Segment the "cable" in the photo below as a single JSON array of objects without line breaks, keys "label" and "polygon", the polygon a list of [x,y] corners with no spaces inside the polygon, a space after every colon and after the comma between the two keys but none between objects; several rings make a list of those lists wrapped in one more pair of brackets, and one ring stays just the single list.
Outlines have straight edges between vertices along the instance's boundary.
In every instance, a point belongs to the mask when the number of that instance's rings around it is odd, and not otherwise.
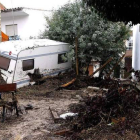
[{"label": "cable", "polygon": [[14,35],[14,41],[15,39],[15,26],[14,21],[15,19],[14,18],[13,5],[13,0],[11,0],[12,10],[13,23],[13,27]]}]

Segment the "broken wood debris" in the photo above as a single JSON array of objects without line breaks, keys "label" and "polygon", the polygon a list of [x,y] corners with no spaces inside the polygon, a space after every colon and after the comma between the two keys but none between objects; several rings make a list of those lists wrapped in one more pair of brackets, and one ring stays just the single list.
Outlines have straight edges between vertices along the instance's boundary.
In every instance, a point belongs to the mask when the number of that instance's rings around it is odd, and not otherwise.
[{"label": "broken wood debris", "polygon": [[55,135],[66,136],[67,134],[67,136],[73,133],[70,129],[63,129],[65,130],[60,130],[53,133]]},{"label": "broken wood debris", "polygon": [[76,105],[76,103],[74,106],[70,108],[70,111],[75,112],[75,107],[76,109],[76,113],[78,113],[77,117],[73,117],[69,124],[71,129],[74,132],[80,132],[85,129],[95,126],[102,123],[102,122],[106,123],[106,126],[109,122],[109,124],[113,123],[115,126],[115,124],[124,129],[129,129],[130,127],[127,123],[127,122],[132,121],[135,117],[135,116],[139,114],[140,108],[140,93],[135,84],[129,81],[130,80],[112,79],[106,79],[101,81],[100,83],[100,87],[91,87],[94,89],[98,91],[105,88],[105,92],[99,96],[86,97]]},{"label": "broken wood debris", "polygon": [[65,88],[72,84],[76,81],[76,78],[73,79],[69,82],[60,86],[59,88]]},{"label": "broken wood debris", "polygon": [[50,114],[52,119],[53,119],[54,123],[57,123],[63,120],[64,119],[60,118],[56,112],[52,111],[53,110],[49,107]]},{"label": "broken wood debris", "polygon": [[87,89],[90,89],[94,91],[94,90],[97,91],[101,90],[106,91],[108,91],[108,89],[96,87],[88,86]]},{"label": "broken wood debris", "polygon": [[[2,114],[2,122],[4,122],[5,118],[6,109],[10,110],[12,113],[13,110],[17,110],[16,111],[17,116],[19,116],[17,105],[18,101],[16,95],[15,97],[16,88],[16,84],[14,83],[12,84],[10,84],[0,85],[0,92],[11,92],[12,96],[12,102],[5,101],[5,100],[1,98],[1,94],[0,95],[0,107],[4,108],[3,109]],[[2,93],[2,94],[6,94],[7,93]]]}]

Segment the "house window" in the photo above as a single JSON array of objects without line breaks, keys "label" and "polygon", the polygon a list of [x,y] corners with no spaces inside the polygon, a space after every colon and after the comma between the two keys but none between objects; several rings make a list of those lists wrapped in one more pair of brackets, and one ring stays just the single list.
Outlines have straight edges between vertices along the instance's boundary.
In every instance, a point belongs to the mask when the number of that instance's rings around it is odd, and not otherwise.
[{"label": "house window", "polygon": [[23,60],[23,64],[22,62],[23,66],[23,71],[31,70],[34,69],[34,59],[30,59],[28,60]]},{"label": "house window", "polygon": [[127,50],[132,50],[133,44],[132,42],[129,42],[129,44],[127,48]]},{"label": "house window", "polygon": [[10,61],[10,59],[0,56],[0,68],[6,70],[7,71],[9,67]]},{"label": "house window", "polygon": [[6,33],[9,37],[13,37],[18,35],[17,28],[17,24],[13,24],[15,25],[6,25]]},{"label": "house window", "polygon": [[67,53],[61,53],[63,54],[58,54],[58,64],[64,63],[68,62]]},{"label": "house window", "polygon": [[129,44],[130,47],[134,45],[133,44],[131,41]]}]

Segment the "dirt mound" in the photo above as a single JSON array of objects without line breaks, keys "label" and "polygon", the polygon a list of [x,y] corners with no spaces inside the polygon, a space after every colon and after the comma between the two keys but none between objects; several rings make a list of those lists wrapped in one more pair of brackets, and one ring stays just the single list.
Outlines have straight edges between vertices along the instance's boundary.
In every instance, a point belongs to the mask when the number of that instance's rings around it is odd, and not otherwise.
[{"label": "dirt mound", "polygon": [[[101,90],[98,91],[96,96],[88,97],[83,98],[78,104],[70,105],[70,111],[73,112],[78,113],[78,115],[74,117],[68,117],[67,120],[68,123],[70,128],[73,132],[72,138],[76,139],[77,138],[83,140],[85,135],[86,136],[90,136],[90,138],[95,135],[97,139],[103,139],[102,134],[104,134],[104,137],[108,139],[111,137],[117,140],[123,135],[125,140],[127,136],[132,140],[134,135],[138,138],[140,139],[140,134],[138,130],[140,129],[140,125],[139,121],[140,119],[139,115],[140,109],[140,93],[139,91],[134,85],[130,84],[125,85],[121,84],[119,80],[113,80],[111,79],[109,83],[109,80],[107,81],[108,91],[105,92]],[[133,132],[128,136],[128,131]],[[109,133],[115,133],[115,135],[109,135]],[[104,85],[105,87],[105,82],[103,82],[102,86]],[[99,94],[100,91],[103,94]],[[92,132],[88,130],[90,130],[91,128]],[[91,135],[89,134],[92,133]]]}]

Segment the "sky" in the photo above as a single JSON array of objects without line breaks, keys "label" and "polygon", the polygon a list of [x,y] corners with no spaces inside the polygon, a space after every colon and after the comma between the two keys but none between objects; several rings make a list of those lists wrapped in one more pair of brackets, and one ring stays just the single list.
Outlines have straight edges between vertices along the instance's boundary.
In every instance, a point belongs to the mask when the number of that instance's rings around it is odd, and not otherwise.
[{"label": "sky", "polygon": [[30,8],[40,9],[49,10],[53,10],[53,9],[55,10],[67,3],[69,2],[73,2],[75,0],[0,0],[1,3],[7,8],[23,7]]}]

